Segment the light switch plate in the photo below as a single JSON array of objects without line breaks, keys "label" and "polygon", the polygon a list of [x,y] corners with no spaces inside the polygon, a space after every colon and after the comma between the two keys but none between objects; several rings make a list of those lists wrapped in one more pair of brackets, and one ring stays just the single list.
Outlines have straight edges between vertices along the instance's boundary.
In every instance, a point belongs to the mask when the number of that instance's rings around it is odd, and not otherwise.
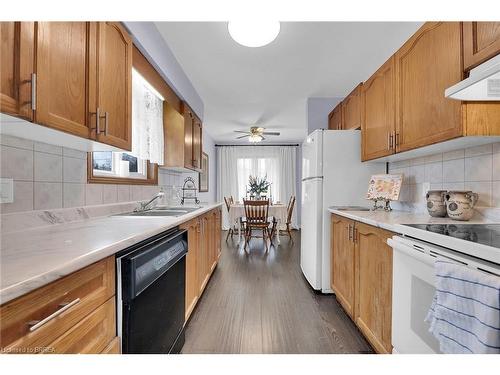
[{"label": "light switch plate", "polygon": [[14,200],[13,179],[5,178],[0,178],[0,203],[12,203]]}]

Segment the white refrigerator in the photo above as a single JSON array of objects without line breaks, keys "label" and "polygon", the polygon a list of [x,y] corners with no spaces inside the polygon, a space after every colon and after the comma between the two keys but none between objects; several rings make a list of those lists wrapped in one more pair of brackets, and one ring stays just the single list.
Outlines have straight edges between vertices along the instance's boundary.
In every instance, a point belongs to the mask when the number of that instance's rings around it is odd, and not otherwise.
[{"label": "white refrigerator", "polygon": [[300,261],[302,272],[313,289],[326,293],[332,293],[330,281],[330,214],[327,207],[334,206],[369,206],[369,202],[365,198],[368,187],[368,183],[371,175],[385,173],[385,164],[381,162],[361,162],[361,136],[360,131],[352,130],[323,130],[319,129],[310,134],[302,144],[302,190],[301,213],[301,248]]}]

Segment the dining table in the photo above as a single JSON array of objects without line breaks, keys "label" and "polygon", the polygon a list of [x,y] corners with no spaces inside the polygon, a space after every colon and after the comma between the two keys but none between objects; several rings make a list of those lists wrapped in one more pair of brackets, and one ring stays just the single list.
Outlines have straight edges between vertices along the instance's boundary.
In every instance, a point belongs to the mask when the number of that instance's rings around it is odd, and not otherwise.
[{"label": "dining table", "polygon": [[[276,218],[277,222],[277,230],[275,231],[276,241],[277,244],[280,244],[280,235],[279,237],[280,230],[286,228],[287,212],[287,206],[281,202],[277,202],[269,205],[268,216],[269,218],[272,217]],[[238,229],[238,242],[241,242],[242,238],[241,227],[239,224],[239,219],[246,216],[245,211],[244,204],[239,202],[235,202],[229,206],[229,223],[232,225],[236,225]]]}]

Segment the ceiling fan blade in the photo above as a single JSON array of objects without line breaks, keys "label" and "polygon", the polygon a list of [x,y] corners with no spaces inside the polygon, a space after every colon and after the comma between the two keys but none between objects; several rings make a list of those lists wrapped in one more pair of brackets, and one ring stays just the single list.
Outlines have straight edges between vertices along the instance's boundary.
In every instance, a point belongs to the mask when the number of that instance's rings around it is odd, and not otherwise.
[{"label": "ceiling fan blade", "polygon": [[280,134],[280,132],[262,132],[262,134],[268,135],[279,136]]},{"label": "ceiling fan blade", "polygon": [[239,133],[251,134],[247,131],[244,131],[234,130],[234,132]]},{"label": "ceiling fan blade", "polygon": [[247,135],[240,136],[235,139],[238,139],[244,138],[247,137],[251,136],[247,134]]}]

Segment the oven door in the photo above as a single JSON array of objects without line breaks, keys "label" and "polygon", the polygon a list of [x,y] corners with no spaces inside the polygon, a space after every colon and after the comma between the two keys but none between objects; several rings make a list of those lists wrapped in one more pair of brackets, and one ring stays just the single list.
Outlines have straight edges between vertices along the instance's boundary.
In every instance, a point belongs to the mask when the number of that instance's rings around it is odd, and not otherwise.
[{"label": "oven door", "polygon": [[419,250],[419,246],[414,247],[411,240],[399,236],[395,236],[387,242],[393,249],[393,286],[392,309],[392,342],[395,353],[414,354],[439,353],[439,343],[429,331],[429,324],[424,321],[432,302],[435,293],[434,256]]}]

